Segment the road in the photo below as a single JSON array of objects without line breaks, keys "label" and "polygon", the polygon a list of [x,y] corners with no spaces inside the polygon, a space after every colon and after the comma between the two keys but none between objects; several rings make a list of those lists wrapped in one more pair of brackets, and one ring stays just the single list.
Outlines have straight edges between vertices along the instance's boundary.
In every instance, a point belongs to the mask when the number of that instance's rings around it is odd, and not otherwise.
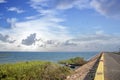
[{"label": "road", "polygon": [[104,80],[120,80],[120,55],[115,54],[111,53],[104,53]]},{"label": "road", "polygon": [[120,55],[112,53],[105,52],[100,55],[102,56],[98,55],[97,54],[97,58],[96,56],[94,60],[94,57],[93,60],[91,60],[86,64],[82,66],[78,69],[75,71],[75,73],[70,76],[67,76],[69,77],[65,80],[120,80]]}]

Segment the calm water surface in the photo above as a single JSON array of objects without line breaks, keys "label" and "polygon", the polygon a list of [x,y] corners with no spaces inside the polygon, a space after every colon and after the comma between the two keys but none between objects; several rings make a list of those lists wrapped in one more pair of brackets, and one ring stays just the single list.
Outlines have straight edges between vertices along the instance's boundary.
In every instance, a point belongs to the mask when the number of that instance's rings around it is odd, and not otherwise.
[{"label": "calm water surface", "polygon": [[97,54],[99,54],[99,52],[0,52],[0,63],[9,63],[14,62],[25,61],[40,60],[44,60],[49,61],[56,62],[60,60],[63,60],[75,57],[82,57],[86,59],[87,60],[96,55]]}]

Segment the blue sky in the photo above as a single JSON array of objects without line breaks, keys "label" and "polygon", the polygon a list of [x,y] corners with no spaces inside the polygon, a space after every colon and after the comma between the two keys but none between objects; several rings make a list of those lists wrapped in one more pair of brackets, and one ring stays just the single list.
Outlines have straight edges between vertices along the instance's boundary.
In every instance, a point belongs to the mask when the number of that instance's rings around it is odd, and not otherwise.
[{"label": "blue sky", "polygon": [[0,0],[0,50],[2,51],[6,50],[11,51],[117,51],[120,46],[120,26],[119,28],[120,22],[120,11],[119,0],[17,0],[19,1],[13,0]]}]

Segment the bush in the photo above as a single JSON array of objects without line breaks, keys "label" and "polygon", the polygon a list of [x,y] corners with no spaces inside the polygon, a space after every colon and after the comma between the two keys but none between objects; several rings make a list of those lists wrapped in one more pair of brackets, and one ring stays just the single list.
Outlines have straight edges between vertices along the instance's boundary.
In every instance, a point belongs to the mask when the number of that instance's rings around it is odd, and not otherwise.
[{"label": "bush", "polygon": [[60,64],[64,64],[64,65],[68,64],[72,64],[80,66],[86,63],[88,61],[83,60],[85,59],[80,57],[74,57],[76,58],[72,58],[67,60],[63,60],[58,62]]},{"label": "bush", "polygon": [[120,55],[120,52],[114,52],[112,53]]},{"label": "bush", "polygon": [[37,61],[33,61],[31,62],[23,62],[12,64],[4,64],[0,65],[0,80],[64,80],[68,74],[69,75],[71,72],[71,70],[69,68],[62,66],[59,65],[54,63],[49,62]]}]

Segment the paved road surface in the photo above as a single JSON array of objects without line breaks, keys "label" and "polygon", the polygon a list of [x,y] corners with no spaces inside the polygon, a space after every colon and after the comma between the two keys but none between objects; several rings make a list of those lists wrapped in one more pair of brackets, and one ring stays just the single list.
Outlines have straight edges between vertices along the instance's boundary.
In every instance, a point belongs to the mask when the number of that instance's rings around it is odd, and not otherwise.
[{"label": "paved road surface", "polygon": [[115,54],[111,53],[105,53],[104,56],[104,71],[105,69],[104,73],[105,71],[104,75],[105,79],[103,80],[120,80],[120,55]]}]

